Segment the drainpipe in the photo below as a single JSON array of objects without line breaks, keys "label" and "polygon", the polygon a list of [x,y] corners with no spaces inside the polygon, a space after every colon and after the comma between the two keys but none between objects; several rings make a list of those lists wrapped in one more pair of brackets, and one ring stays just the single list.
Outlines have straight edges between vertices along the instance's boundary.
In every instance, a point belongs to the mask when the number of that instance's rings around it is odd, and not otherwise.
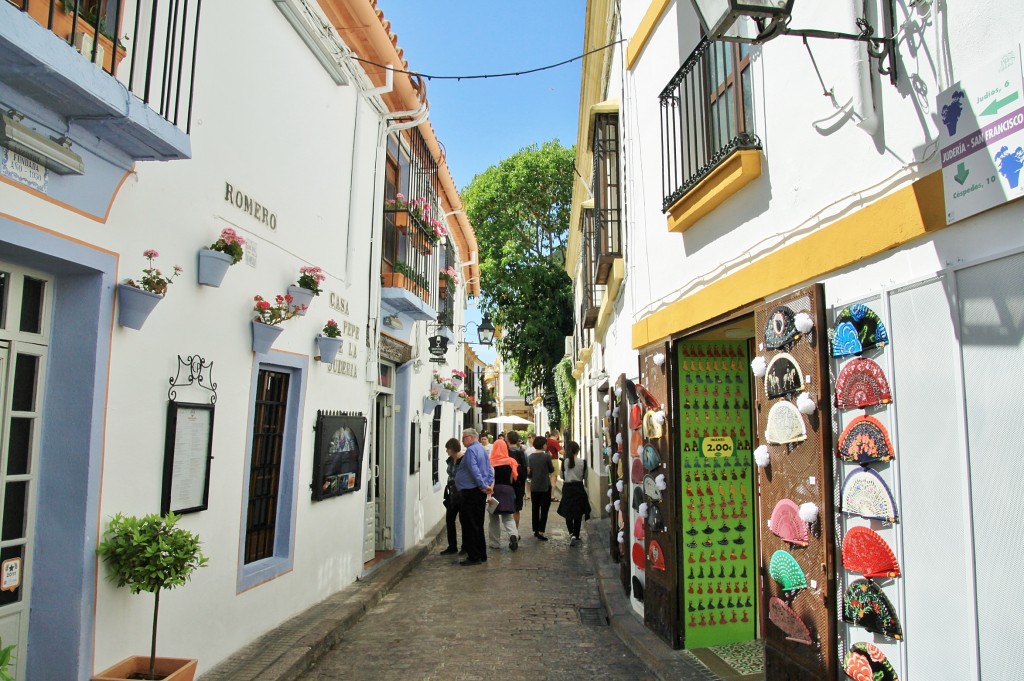
[{"label": "drainpipe", "polygon": [[[875,106],[875,99],[873,90],[874,80],[872,73],[872,65],[867,53],[867,44],[857,42],[852,45],[857,54],[853,63],[854,77],[854,87],[851,102],[852,111],[857,118],[857,126],[872,136],[877,132],[879,124],[878,115]],[[868,0],[851,0],[853,15],[867,17],[872,25],[878,24],[878,18],[868,14]],[[883,33],[887,30],[885,26],[878,26],[875,33]]]}]

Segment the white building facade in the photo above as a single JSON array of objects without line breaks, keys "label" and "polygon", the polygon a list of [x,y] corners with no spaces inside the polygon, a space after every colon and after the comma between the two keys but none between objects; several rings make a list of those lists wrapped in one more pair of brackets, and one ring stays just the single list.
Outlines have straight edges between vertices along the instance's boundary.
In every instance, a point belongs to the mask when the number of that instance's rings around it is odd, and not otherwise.
[{"label": "white building facade", "polygon": [[[766,642],[766,678],[841,678],[864,644],[876,645],[900,678],[1006,678],[1021,663],[1016,625],[1006,623],[997,594],[1013,590],[1012,552],[1020,507],[1012,477],[994,452],[1012,450],[1019,407],[998,397],[1021,381],[1021,218],[1021,29],[1013,4],[996,0],[964,6],[928,2],[815,4],[796,0],[785,33],[756,45],[705,40],[693,2],[658,0],[647,4],[588,2],[587,51],[625,40],[584,62],[577,166],[593,173],[577,186],[570,262],[577,285],[579,314],[575,347],[580,414],[592,409],[583,435],[612,468],[613,553],[623,558],[623,582],[646,623],[673,645],[691,648],[761,638]],[[633,404],[665,418],[660,436],[628,423]],[[789,505],[813,504],[818,516],[781,531]],[[886,568],[873,572],[857,555],[865,538]],[[650,495],[644,476],[661,474],[668,488]],[[781,565],[795,565],[806,584],[788,582]],[[637,539],[636,490],[646,506]],[[643,460],[639,486],[630,474],[633,459]],[[649,466],[643,454],[650,445],[661,460]],[[866,512],[864,493],[886,510]],[[704,564],[713,554],[717,563],[711,580]],[[759,357],[768,372],[750,370]]]},{"label": "white building facade", "polygon": [[[46,25],[51,2],[0,2],[0,106],[7,115],[0,150],[0,399],[4,534],[0,553],[9,577],[0,600],[0,639],[16,644],[17,678],[84,679],[124,657],[148,652],[152,600],[108,583],[95,549],[110,516],[182,511],[180,525],[200,535],[209,563],[186,586],[161,597],[159,655],[198,658],[200,674],[264,632],[345,587],[392,554],[417,544],[443,520],[443,444],[461,430],[465,413],[453,402],[428,402],[432,366],[462,368],[461,351],[449,350],[446,364],[429,364],[428,336],[459,331],[467,280],[478,280],[473,236],[430,123],[423,83],[355,60],[406,68],[387,23],[370,2],[291,0],[202,4],[201,16],[157,12],[154,46],[147,53],[149,16],[105,2],[107,26],[120,19],[122,42],[112,76],[109,39],[93,63],[90,41],[76,50]],[[284,321],[270,351],[253,351],[254,296],[283,296],[305,267],[320,267],[324,279],[304,314]],[[176,264],[183,268],[138,330],[121,325],[127,297],[117,286],[153,265],[169,276]],[[246,240],[243,257],[216,287],[198,282],[198,257],[227,227]],[[335,361],[326,364],[317,337],[330,319],[337,323],[344,343]],[[430,206],[415,219],[394,200],[397,192]],[[451,265],[458,281],[439,284],[438,272]],[[415,183],[422,170],[433,173],[432,183]],[[395,283],[396,264],[410,279]]]}]

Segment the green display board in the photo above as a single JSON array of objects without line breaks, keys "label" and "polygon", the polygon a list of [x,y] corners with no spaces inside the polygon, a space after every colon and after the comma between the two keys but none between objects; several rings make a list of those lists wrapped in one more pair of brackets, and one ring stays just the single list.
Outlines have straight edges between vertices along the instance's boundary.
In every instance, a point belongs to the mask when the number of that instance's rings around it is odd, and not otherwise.
[{"label": "green display board", "polygon": [[752,458],[752,429],[749,361],[746,342],[707,342],[685,341],[678,344],[679,410],[678,417],[682,474],[681,611],[684,621],[684,647],[693,649],[755,639],[757,616],[757,577],[756,514],[754,508],[754,481],[757,477]]}]

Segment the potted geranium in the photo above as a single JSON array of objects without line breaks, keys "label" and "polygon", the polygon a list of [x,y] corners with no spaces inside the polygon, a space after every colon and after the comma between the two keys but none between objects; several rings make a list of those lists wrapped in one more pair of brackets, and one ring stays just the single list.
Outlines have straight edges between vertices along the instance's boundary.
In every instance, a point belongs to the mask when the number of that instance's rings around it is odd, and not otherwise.
[{"label": "potted geranium", "polygon": [[195,570],[206,565],[208,559],[203,554],[198,536],[189,531],[175,526],[180,517],[172,513],[162,516],[152,514],[141,517],[127,516],[118,513],[112,519],[97,550],[108,566],[110,580],[121,586],[127,586],[134,595],[144,591],[154,594],[154,608],[150,655],[130,657],[93,677],[94,681],[108,681],[124,679],[163,679],[167,681],[192,681],[198,662],[193,659],[171,658],[156,658],[156,645],[160,592],[165,589],[171,589],[186,584]]},{"label": "potted geranium", "polygon": [[321,334],[316,337],[316,341],[319,354],[319,361],[328,364],[333,363],[343,343],[340,329],[336,321],[332,319],[327,321],[322,330]]},{"label": "potted geranium", "polygon": [[160,255],[156,250],[148,249],[142,253],[150,265],[143,269],[143,276],[137,280],[129,278],[118,285],[119,314],[118,315],[119,325],[136,330],[140,329],[156,305],[167,292],[167,288],[183,270],[180,265],[175,265],[170,276],[164,275],[160,269],[155,266],[154,261]]},{"label": "potted geranium", "polygon": [[300,274],[296,284],[288,286],[288,292],[301,307],[300,315],[304,315],[310,304],[314,296],[319,296],[322,290],[320,285],[326,278],[321,268],[314,266],[304,266],[300,268]]},{"label": "potted geranium", "polygon": [[259,295],[254,296],[254,310],[256,314],[251,324],[252,328],[253,341],[252,348],[254,353],[263,354],[269,352],[274,342],[283,330],[279,325],[297,315],[304,313],[305,305],[295,304],[292,295],[279,295],[275,297],[274,303],[265,300]]},{"label": "potted geranium", "polygon": [[243,247],[246,242],[244,238],[238,235],[233,228],[224,228],[221,232],[220,237],[208,248],[199,250],[198,278],[199,284],[214,287],[219,287],[229,267],[240,262],[244,254]]}]

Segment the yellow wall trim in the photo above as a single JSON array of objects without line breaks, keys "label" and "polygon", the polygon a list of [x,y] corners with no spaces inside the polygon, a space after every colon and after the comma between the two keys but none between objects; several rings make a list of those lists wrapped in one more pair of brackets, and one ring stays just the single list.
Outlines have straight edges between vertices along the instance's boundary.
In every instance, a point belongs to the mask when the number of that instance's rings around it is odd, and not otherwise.
[{"label": "yellow wall trim", "polygon": [[669,208],[667,219],[669,231],[681,233],[710,213],[719,205],[761,174],[761,152],[757,150],[737,150],[707,176]]},{"label": "yellow wall trim", "polygon": [[624,278],[624,260],[620,257],[613,261],[606,286],[606,294],[602,302],[602,304],[595,327],[595,333],[597,338],[603,338],[606,332],[612,316],[611,312],[616,300]]},{"label": "yellow wall trim", "polygon": [[626,68],[631,71],[640,55],[653,33],[657,24],[672,0],[652,0],[636,31],[630,40],[626,52]]},{"label": "yellow wall trim", "polygon": [[811,281],[886,251],[898,248],[918,238],[946,227],[944,195],[941,170],[929,175],[794,243],[642,319],[632,326],[632,348],[638,349],[783,290]]}]

